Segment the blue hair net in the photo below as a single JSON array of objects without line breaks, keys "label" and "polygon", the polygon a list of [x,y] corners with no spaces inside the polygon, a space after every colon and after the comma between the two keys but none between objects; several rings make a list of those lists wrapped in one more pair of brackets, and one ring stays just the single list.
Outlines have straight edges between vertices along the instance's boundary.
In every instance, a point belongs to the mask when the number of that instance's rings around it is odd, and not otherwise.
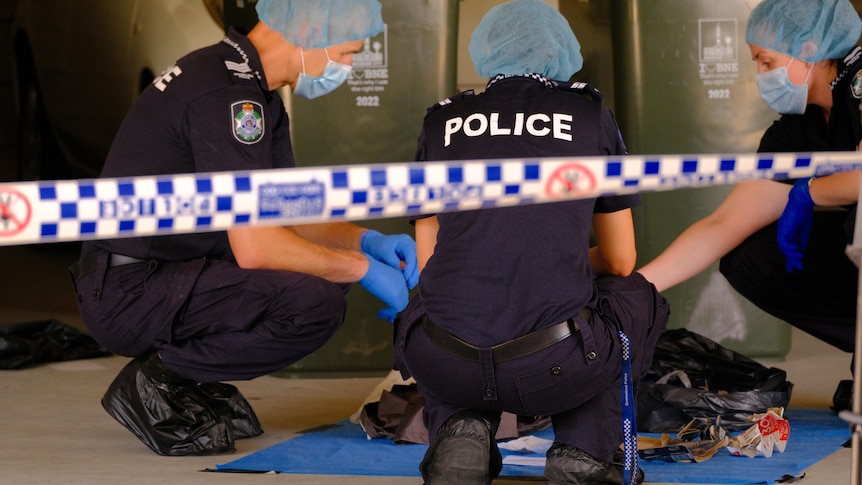
[{"label": "blue hair net", "polygon": [[512,75],[539,73],[551,79],[566,80],[581,69],[583,61],[578,40],[564,17],[558,11],[541,0],[516,0],[496,6],[488,11],[472,34],[469,49],[476,70],[482,77],[489,78],[499,74]]},{"label": "blue hair net", "polygon": [[383,31],[384,26],[381,14],[382,7],[378,0],[261,0],[255,5],[259,19],[272,29],[280,33],[290,42],[304,49],[321,48],[375,36]]},{"label": "blue hair net", "polygon": [[862,21],[849,0],[765,0],[754,8],[748,20],[746,28],[746,43],[757,45],[807,62],[815,62],[826,59],[837,59],[846,56],[856,44],[862,32]]}]

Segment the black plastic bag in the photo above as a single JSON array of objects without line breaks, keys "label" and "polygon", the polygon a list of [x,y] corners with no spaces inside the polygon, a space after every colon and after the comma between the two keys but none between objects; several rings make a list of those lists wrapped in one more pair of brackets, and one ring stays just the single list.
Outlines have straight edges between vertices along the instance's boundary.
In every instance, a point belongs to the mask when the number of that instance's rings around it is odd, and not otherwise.
[{"label": "black plastic bag", "polygon": [[[786,372],[772,367],[768,368],[749,358],[700,335],[685,329],[666,330],[659,339],[650,369],[638,384],[637,409],[637,429],[646,432],[677,432],[694,418],[719,419],[722,426],[730,432],[751,427],[749,417],[753,414],[766,412],[770,407],[786,407],[790,400],[793,384],[786,380]],[[687,388],[682,382],[691,382]]]},{"label": "black plastic bag", "polygon": [[135,359],[124,367],[109,387],[102,399],[104,409],[157,454],[168,456],[207,455],[234,452],[234,440],[258,436],[263,432],[254,411],[235,386],[223,383],[211,383],[197,384],[184,380],[160,379],[141,370],[147,361]]},{"label": "black plastic bag", "polygon": [[111,356],[110,352],[98,345],[92,337],[81,332],[75,328],[55,320],[46,320],[0,326],[0,370],[16,370],[42,363]]}]

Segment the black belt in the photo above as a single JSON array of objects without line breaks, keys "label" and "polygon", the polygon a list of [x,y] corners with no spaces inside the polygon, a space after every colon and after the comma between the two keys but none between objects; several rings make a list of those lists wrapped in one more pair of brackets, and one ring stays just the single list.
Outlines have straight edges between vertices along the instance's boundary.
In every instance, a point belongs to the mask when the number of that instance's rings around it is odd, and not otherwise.
[{"label": "black belt", "polygon": [[[491,349],[494,362],[503,362],[512,360],[535,353],[563,340],[580,331],[579,325],[571,319],[558,324],[532,332],[516,339],[493,346]],[[479,348],[460,339],[434,324],[426,315],[423,319],[422,326],[427,336],[440,347],[457,356],[476,362],[480,362]],[[585,308],[580,311],[585,320],[589,321],[591,313],[589,309]]]},{"label": "black belt", "polygon": [[[83,277],[95,271],[97,266],[98,253],[92,253],[79,260],[69,267],[69,272],[74,282],[76,283]],[[123,255],[111,253],[108,260],[108,266],[111,267],[144,262],[147,260],[138,259]]]}]

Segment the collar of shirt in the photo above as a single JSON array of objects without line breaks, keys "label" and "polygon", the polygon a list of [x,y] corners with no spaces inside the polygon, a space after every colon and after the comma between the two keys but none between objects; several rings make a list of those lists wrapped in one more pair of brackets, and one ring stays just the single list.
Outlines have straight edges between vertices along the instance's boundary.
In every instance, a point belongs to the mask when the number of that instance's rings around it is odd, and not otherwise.
[{"label": "collar of shirt", "polygon": [[241,33],[233,27],[230,27],[225,37],[222,41],[236,50],[240,55],[245,63],[254,73],[263,91],[269,91],[259,56],[257,51],[252,43],[248,40],[247,36]]},{"label": "collar of shirt", "polygon": [[842,79],[849,75],[854,74],[862,69],[862,47],[856,46],[843,60],[842,64],[839,67],[839,72],[835,79],[832,82],[830,86],[833,90]]},{"label": "collar of shirt", "polygon": [[552,88],[556,86],[555,82],[541,74],[535,73],[526,73],[528,74],[512,75],[500,74],[490,79],[486,87],[486,90],[501,80],[516,77],[523,77],[535,80],[543,83],[546,87]]}]

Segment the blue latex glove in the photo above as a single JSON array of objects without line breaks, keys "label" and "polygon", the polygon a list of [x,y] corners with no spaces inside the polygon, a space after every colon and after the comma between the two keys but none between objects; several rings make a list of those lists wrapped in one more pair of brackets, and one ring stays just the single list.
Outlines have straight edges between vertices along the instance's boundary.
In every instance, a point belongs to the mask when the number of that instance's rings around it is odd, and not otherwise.
[{"label": "blue latex glove", "polygon": [[393,322],[397,314],[407,306],[409,300],[408,289],[401,271],[393,268],[369,256],[369,267],[365,275],[357,282],[388,306],[378,311],[378,317]]},{"label": "blue latex glove", "polygon": [[802,261],[804,252],[807,246],[813,222],[813,209],[816,204],[812,200],[809,190],[809,178],[803,178],[796,181],[788,196],[788,201],[778,223],[778,243],[780,250],[785,254],[787,271],[801,270],[803,266]]},{"label": "blue latex glove", "polygon": [[[368,230],[362,234],[360,242],[361,251],[375,259],[401,271],[410,289],[414,288],[418,282],[419,275],[415,241],[409,236],[405,234],[389,235],[384,235],[374,230]],[[405,264],[402,269],[401,265],[402,260]]]}]

